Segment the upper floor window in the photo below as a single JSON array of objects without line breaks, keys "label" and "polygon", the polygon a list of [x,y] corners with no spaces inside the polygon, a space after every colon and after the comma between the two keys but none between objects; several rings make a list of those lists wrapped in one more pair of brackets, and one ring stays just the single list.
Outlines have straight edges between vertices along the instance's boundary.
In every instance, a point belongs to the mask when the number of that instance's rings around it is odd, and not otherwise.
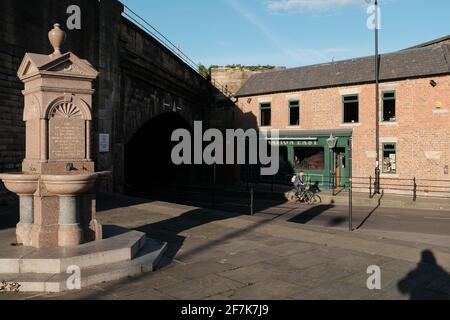
[{"label": "upper floor window", "polygon": [[390,91],[392,92],[383,92],[383,121],[386,122],[395,122],[396,120],[396,95],[394,91]]},{"label": "upper floor window", "polygon": [[289,101],[289,126],[299,126],[300,124],[300,102],[296,100],[297,101]]},{"label": "upper floor window", "polygon": [[387,143],[383,144],[383,173],[386,174],[396,174],[397,172],[397,145],[394,143]]},{"label": "upper floor window", "polygon": [[352,123],[359,123],[359,99],[358,95],[349,95],[343,97],[343,122],[351,124]]},{"label": "upper floor window", "polygon": [[271,125],[271,103],[261,103],[260,106],[260,126],[263,127],[270,127]]}]

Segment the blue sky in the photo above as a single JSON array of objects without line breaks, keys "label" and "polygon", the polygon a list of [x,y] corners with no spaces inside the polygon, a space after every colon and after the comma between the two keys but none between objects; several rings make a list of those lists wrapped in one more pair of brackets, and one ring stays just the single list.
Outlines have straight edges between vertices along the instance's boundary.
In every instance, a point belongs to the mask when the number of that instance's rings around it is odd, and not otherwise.
[{"label": "blue sky", "polygon": [[[367,0],[122,0],[122,2],[154,25],[194,61],[208,66],[212,64],[223,65],[229,64],[262,65],[266,64],[290,67],[301,66],[369,55],[373,54],[373,30],[368,29]],[[381,11],[380,49],[381,53],[394,51],[449,34],[450,34],[450,0],[379,0]]]}]

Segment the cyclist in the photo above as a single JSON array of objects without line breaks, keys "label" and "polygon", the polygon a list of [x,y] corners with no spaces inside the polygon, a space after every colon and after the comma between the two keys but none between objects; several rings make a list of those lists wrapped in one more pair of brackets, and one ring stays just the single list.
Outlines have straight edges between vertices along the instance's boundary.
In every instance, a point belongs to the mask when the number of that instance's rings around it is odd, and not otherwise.
[{"label": "cyclist", "polygon": [[305,175],[304,171],[300,171],[299,174],[297,174],[294,180],[294,185],[297,191],[296,196],[300,195],[300,194],[306,190],[306,182]]}]

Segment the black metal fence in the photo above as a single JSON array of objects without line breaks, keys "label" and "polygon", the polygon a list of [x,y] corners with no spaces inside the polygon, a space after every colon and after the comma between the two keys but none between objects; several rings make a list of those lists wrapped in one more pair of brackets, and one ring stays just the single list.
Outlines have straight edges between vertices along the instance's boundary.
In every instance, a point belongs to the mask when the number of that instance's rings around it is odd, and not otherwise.
[{"label": "black metal fence", "polygon": [[[450,180],[423,179],[419,179],[415,177],[408,178],[380,177],[380,187],[384,194],[400,195],[410,197],[414,202],[421,198],[443,198],[450,199]],[[349,177],[341,177],[337,178],[336,175],[324,176],[326,175],[306,175],[306,179],[307,183],[314,185],[320,190],[331,190],[335,193],[344,191],[348,191],[350,183]],[[275,192],[277,185],[286,186],[292,186],[291,180],[294,174],[290,174],[282,173],[278,175],[269,177],[264,177],[247,173],[242,176],[248,190],[252,184],[269,184],[271,192]],[[367,193],[371,198],[375,196],[375,179],[373,176],[363,177],[357,176],[352,178],[352,188],[354,192],[361,193]]]},{"label": "black metal fence", "polygon": [[[407,179],[381,177],[380,182],[381,190],[385,193],[403,195],[412,197],[413,201],[417,201],[418,198],[446,198],[450,199],[450,180],[423,179],[419,179],[415,177]],[[353,183],[354,189],[359,189],[368,191],[370,197],[374,197],[375,187],[375,178],[371,176],[369,177],[353,177]]]}]

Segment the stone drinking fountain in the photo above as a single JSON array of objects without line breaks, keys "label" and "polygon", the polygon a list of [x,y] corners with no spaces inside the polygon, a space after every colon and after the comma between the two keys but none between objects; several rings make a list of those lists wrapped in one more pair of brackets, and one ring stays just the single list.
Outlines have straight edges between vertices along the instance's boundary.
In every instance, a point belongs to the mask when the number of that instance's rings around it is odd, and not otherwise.
[{"label": "stone drinking fountain", "polygon": [[102,239],[102,230],[95,218],[95,189],[97,178],[108,173],[94,173],[94,164],[91,159],[91,134],[93,82],[99,73],[85,60],[79,58],[71,52],[62,53],[60,48],[67,36],[57,23],[49,34],[49,39],[55,51],[50,55],[46,55],[27,53],[18,71],[18,76],[25,86],[23,93],[25,100],[24,114],[23,119],[26,124],[26,157],[22,165],[22,174],[1,174],[0,178],[8,190],[20,196],[20,221],[16,230],[18,244],[40,248],[58,246],[62,247],[75,245]]},{"label": "stone drinking fountain", "polygon": [[23,119],[26,124],[26,157],[22,164],[22,172],[0,174],[0,178],[8,190],[18,195],[20,200],[20,220],[15,231],[15,249],[0,236],[0,282],[10,280],[21,285],[21,291],[58,292],[67,289],[64,279],[66,265],[74,265],[86,270],[83,286],[136,274],[153,269],[167,245],[147,239],[145,234],[135,231],[125,230],[103,237],[103,228],[96,218],[96,190],[100,180],[109,176],[109,172],[95,172],[94,163],[91,158],[92,138],[92,108],[93,82],[99,74],[88,61],[81,59],[71,52],[62,53],[61,49],[67,34],[61,29],[59,24],[55,24],[48,37],[55,51],[49,55],[26,53],[17,75],[24,84],[24,108]]}]

